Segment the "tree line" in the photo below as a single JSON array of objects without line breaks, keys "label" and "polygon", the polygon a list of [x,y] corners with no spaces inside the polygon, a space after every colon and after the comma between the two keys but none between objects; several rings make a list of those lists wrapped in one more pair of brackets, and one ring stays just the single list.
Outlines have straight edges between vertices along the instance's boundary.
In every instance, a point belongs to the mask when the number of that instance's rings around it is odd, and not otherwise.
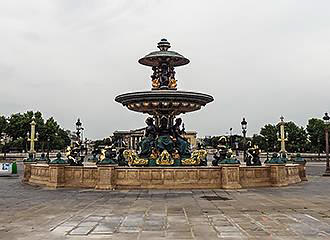
[{"label": "tree line", "polygon": [[[305,128],[297,125],[293,121],[285,122],[285,130],[287,139],[286,144],[286,150],[289,152],[304,152],[321,153],[325,151],[325,126],[324,121],[320,119],[313,118],[308,120],[308,124]],[[239,135],[226,136],[227,140],[226,144],[230,146],[235,149],[236,147],[241,150],[251,142],[251,146],[257,145],[260,149],[264,151],[277,152],[280,150],[280,141],[277,140],[279,139],[280,125],[278,124],[267,124],[262,127],[259,134],[255,134],[251,137],[247,137],[244,144],[243,136]],[[201,141],[204,146],[216,147],[219,143],[220,136],[214,136],[212,137],[205,138]]]},{"label": "tree line", "polygon": [[[8,117],[0,114],[0,132],[2,139],[2,143],[0,146],[2,152],[7,151],[14,151],[21,152],[29,150],[30,146],[28,139],[28,134],[30,134],[31,127],[30,123],[32,122],[34,116],[36,124],[36,131],[38,134],[38,140],[35,144],[36,151],[47,151],[48,146],[50,150],[59,150],[63,149],[70,144],[71,140],[70,141],[69,133],[59,126],[56,120],[52,117],[45,119],[43,118],[42,113],[38,111],[34,113],[33,111],[28,111],[25,113],[15,113]],[[10,141],[4,145],[4,136],[7,135]]]},{"label": "tree line", "polygon": [[[55,119],[52,117],[44,119],[41,112],[28,111],[25,113],[15,113],[8,117],[0,114],[0,132],[2,139],[5,134],[10,137],[10,141],[5,144],[1,140],[0,151],[16,151],[20,152],[29,150],[30,145],[27,138],[27,133],[30,133],[32,119],[34,115],[36,125],[36,130],[39,134],[36,144],[36,150],[41,151],[47,151],[48,146],[50,150],[59,150],[63,149],[70,144],[71,140],[68,132],[61,128]],[[313,118],[308,120],[308,124],[305,128],[297,125],[291,121],[285,123],[285,130],[287,133],[286,150],[290,152],[310,152],[319,153],[325,151],[325,143],[324,122],[320,119]],[[280,143],[278,140],[279,124],[267,124],[261,128],[259,135],[255,133],[252,137],[248,137],[244,140],[241,135],[226,136],[227,139],[225,144],[230,146],[235,149],[243,150],[251,141],[251,146],[258,145],[261,150],[265,151],[276,152],[280,150]],[[222,136],[214,136],[202,139],[202,145],[212,147],[217,147]],[[106,139],[95,141],[95,145],[106,145],[117,141],[117,139]]]}]

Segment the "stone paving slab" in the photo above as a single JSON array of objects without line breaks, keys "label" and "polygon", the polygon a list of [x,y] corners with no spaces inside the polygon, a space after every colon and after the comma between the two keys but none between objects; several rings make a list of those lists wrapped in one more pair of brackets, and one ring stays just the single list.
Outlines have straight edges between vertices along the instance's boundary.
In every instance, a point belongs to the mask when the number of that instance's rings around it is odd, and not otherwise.
[{"label": "stone paving slab", "polygon": [[[316,176],[309,176],[309,182],[299,184],[281,188],[267,188],[232,190],[138,190],[104,191],[69,189],[63,189],[53,190],[21,184],[18,178],[0,179],[0,239],[18,239],[22,240],[49,239],[132,239],[136,240],[145,239],[227,239],[300,239],[330,239],[330,178],[324,178]],[[230,200],[215,200],[219,196]]]}]

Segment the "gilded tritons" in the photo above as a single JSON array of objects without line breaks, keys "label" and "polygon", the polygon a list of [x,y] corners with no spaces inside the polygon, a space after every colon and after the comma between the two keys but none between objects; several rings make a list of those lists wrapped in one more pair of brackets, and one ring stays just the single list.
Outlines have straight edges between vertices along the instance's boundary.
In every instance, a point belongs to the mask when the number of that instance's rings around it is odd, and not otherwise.
[{"label": "gilded tritons", "polygon": [[[160,154],[155,150],[152,151],[154,152],[150,155],[150,159],[155,160],[156,165],[163,166],[173,166],[176,160],[180,159],[180,155],[179,154],[175,152],[171,154],[166,150],[163,150]],[[182,159],[181,161],[181,165],[192,165],[199,166],[204,161],[206,161],[207,151],[203,149],[201,150],[194,150],[190,158]],[[149,159],[145,158],[140,158],[134,150],[126,150],[123,152],[123,156],[130,166],[139,165],[144,166],[149,164]]]},{"label": "gilded tritons", "polygon": [[105,159],[105,155],[106,149],[102,149],[100,154],[99,157],[100,162],[101,161]]},{"label": "gilded tritons", "polygon": [[156,160],[159,156],[159,152],[154,148],[153,147],[152,152],[150,156],[151,159]]},{"label": "gilded tritons", "polygon": [[157,88],[157,90],[160,86],[160,82],[159,79],[153,79],[152,82],[152,86],[153,88]]},{"label": "gilded tritons", "polygon": [[168,85],[170,89],[176,89],[177,85],[177,83],[176,79],[172,78],[169,80],[169,85]]},{"label": "gilded tritons", "polygon": [[182,165],[200,165],[202,161],[205,161],[207,156],[207,151],[203,149],[199,150],[194,150],[192,153],[191,157],[183,160],[181,162]]},{"label": "gilded tritons", "polygon": [[157,166],[158,165],[172,165],[174,164],[174,160],[172,159],[170,154],[167,150],[163,150],[158,159],[156,159]]},{"label": "gilded tritons", "polygon": [[147,165],[148,163],[148,159],[139,158],[135,151],[133,150],[125,150],[123,153],[123,155],[125,159],[128,163],[128,165]]},{"label": "gilded tritons", "polygon": [[172,154],[172,158],[176,160],[180,159],[180,155],[178,151],[179,150],[175,150],[174,154],[173,152]]}]

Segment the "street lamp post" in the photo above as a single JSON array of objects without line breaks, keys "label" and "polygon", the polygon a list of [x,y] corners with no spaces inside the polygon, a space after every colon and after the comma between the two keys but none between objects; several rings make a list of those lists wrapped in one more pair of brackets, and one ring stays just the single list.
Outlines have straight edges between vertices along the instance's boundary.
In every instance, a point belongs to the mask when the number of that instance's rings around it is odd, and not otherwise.
[{"label": "street lamp post", "polygon": [[243,160],[246,161],[246,140],[247,126],[247,122],[244,116],[243,119],[241,123],[243,136],[243,149],[244,151]]},{"label": "street lamp post", "polygon": [[269,139],[267,138],[265,138],[266,144],[267,158],[267,162],[269,159]]},{"label": "street lamp post", "polygon": [[[82,126],[82,124],[79,118],[78,117],[76,124],[76,130],[77,130],[76,132],[78,140],[79,146],[80,146],[79,157],[81,158],[81,162],[83,162],[84,157],[83,150],[84,149],[83,142],[83,132],[81,132],[85,129]],[[82,133],[82,136],[79,135]]]},{"label": "street lamp post", "polygon": [[46,155],[47,160],[48,162],[50,158],[49,154],[50,156],[50,136],[48,136],[47,139],[47,157]]},{"label": "street lamp post", "polygon": [[330,118],[328,114],[329,113],[325,113],[325,116],[323,118],[325,126],[325,134],[326,154],[326,170],[323,176],[330,176],[330,172],[329,155],[329,142],[328,129],[330,122]]},{"label": "street lamp post", "polygon": [[29,136],[29,132],[26,133],[26,139],[27,137],[25,144],[25,152],[28,153],[28,148]]},{"label": "street lamp post", "polygon": [[233,148],[233,143],[232,136],[232,132],[233,128],[231,128],[229,129],[230,133],[230,148]]},{"label": "street lamp post", "polygon": [[82,130],[84,130],[83,126],[82,128],[82,122],[81,124],[80,118],[78,118],[76,124],[76,132],[78,139],[79,143],[80,143],[82,142],[81,137],[80,135]]},{"label": "street lamp post", "polygon": [[320,160],[321,156],[320,157],[321,151],[321,145],[320,136],[318,136],[317,139],[317,146],[318,156],[318,160]]}]

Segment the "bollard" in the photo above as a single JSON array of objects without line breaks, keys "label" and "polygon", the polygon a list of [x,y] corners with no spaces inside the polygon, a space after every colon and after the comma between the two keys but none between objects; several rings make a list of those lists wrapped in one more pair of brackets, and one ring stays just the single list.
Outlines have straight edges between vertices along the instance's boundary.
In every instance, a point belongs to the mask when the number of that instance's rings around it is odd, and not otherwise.
[{"label": "bollard", "polygon": [[17,166],[16,162],[13,162],[12,165],[12,174],[17,174]]}]

